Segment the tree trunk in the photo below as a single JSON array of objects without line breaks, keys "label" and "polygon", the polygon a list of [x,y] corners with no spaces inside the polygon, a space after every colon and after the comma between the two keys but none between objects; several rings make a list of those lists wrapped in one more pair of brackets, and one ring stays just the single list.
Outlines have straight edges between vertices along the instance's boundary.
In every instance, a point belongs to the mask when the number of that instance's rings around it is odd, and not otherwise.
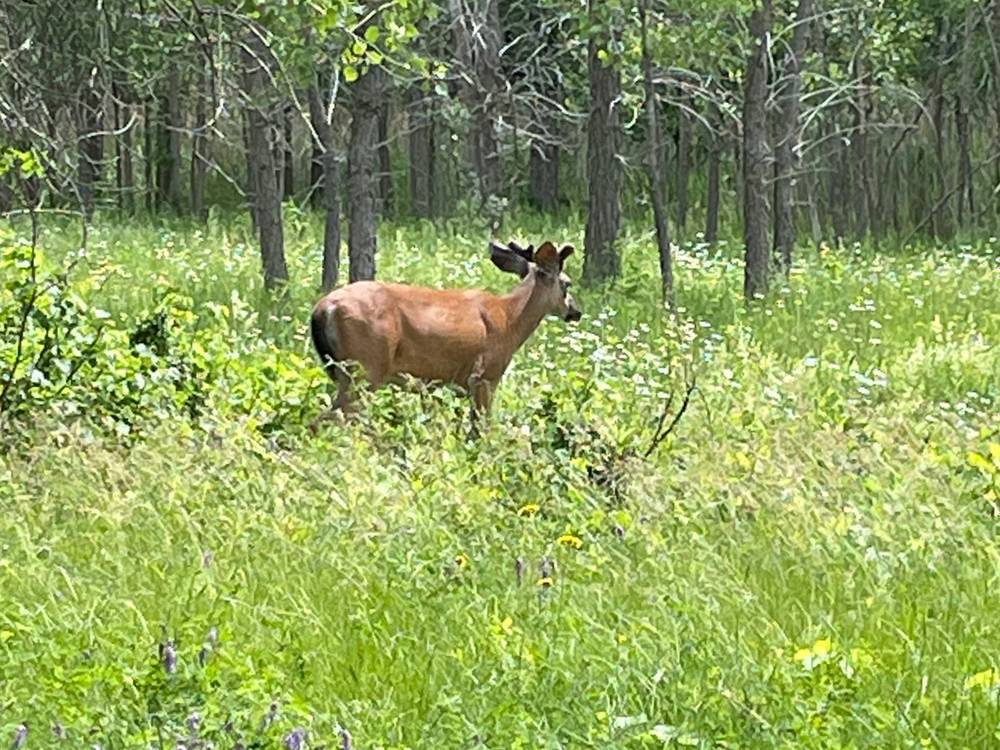
[{"label": "tree trunk", "polygon": [[167,149],[167,175],[166,198],[169,205],[175,212],[180,212],[182,207],[181,168],[182,161],[181,152],[181,131],[184,126],[181,98],[181,85],[179,69],[176,64],[171,63],[168,68],[167,117],[166,127]]},{"label": "tree trunk", "polygon": [[936,238],[943,238],[950,233],[951,217],[948,181],[946,174],[946,159],[944,151],[944,104],[945,104],[943,60],[947,57],[949,45],[949,27],[947,19],[942,19],[939,34],[938,52],[940,64],[934,72],[932,116],[935,133],[935,153],[939,199],[935,203],[932,215],[932,231]]},{"label": "tree trunk", "polygon": [[959,151],[957,208],[958,212],[957,220],[960,227],[966,227],[965,218],[973,219],[975,214],[973,182],[972,175],[970,121],[969,112],[974,92],[972,81],[972,29],[974,21],[975,6],[971,3],[966,7],[959,87],[956,98],[956,127]]},{"label": "tree trunk", "polygon": [[293,140],[293,108],[290,104],[283,110],[282,131],[282,144],[283,148],[282,163],[283,174],[282,179],[282,195],[284,200],[293,200],[295,192]]},{"label": "tree trunk", "polygon": [[284,285],[288,278],[284,249],[281,202],[274,155],[275,151],[274,135],[276,130],[273,120],[274,99],[264,66],[270,58],[270,52],[257,33],[249,33],[244,51],[244,88],[249,100],[246,112],[248,149],[247,154],[249,182],[253,185],[252,213],[256,218],[259,237],[265,288],[272,290]]},{"label": "tree trunk", "polygon": [[856,93],[854,105],[854,131],[851,141],[853,152],[854,171],[856,180],[853,189],[855,216],[855,235],[858,240],[863,240],[869,235],[871,216],[870,210],[872,198],[868,134],[869,105],[868,76],[864,50],[862,49],[856,53],[854,61],[854,78],[856,82]]},{"label": "tree trunk", "polygon": [[351,282],[374,279],[376,271],[375,255],[377,248],[377,227],[375,166],[377,161],[378,125],[380,102],[384,87],[383,80],[385,73],[380,67],[373,66],[355,82],[351,100],[352,117],[348,158],[349,252],[349,278]]},{"label": "tree trunk", "polygon": [[197,220],[204,221],[207,217],[205,203],[205,187],[208,156],[206,99],[206,88],[209,84],[207,73],[203,73],[195,99],[195,119],[192,137],[191,176],[191,197],[192,213]]},{"label": "tree trunk", "polygon": [[529,155],[529,202],[531,206],[542,212],[549,213],[557,210],[560,202],[560,193],[559,166],[560,152],[558,144],[537,140],[531,144]]},{"label": "tree trunk", "polygon": [[[620,74],[615,68],[602,62],[600,53],[605,45],[601,43],[596,34],[592,34],[588,44],[588,68],[590,96],[587,161],[588,193],[588,217],[585,234],[584,281],[591,284],[603,282],[617,277],[621,270],[621,260],[616,244],[620,227],[623,171],[618,151],[620,136],[618,105],[621,94]],[[588,13],[592,26],[598,26],[600,0],[588,0]],[[617,36],[615,29],[608,29],[606,41]]]},{"label": "tree trunk", "polygon": [[676,183],[677,218],[677,232],[682,239],[685,235],[688,210],[688,188],[689,184],[691,125],[687,108],[690,104],[690,99],[681,88],[678,92],[679,98],[677,142]]},{"label": "tree trunk", "polygon": [[144,102],[143,134],[144,138],[144,181],[146,209],[150,213],[154,212],[158,201],[158,187],[157,182],[158,172],[157,163],[158,159],[157,140],[158,124],[155,99],[151,97]]},{"label": "tree trunk", "polygon": [[750,29],[753,39],[753,47],[747,61],[743,114],[744,198],[745,275],[744,280],[744,294],[748,302],[767,292],[772,269],[768,239],[768,211],[766,186],[768,167],[767,121],[765,107],[767,95],[769,67],[768,39],[771,25],[771,11],[770,0],[764,0],[764,7],[753,9],[750,20]]},{"label": "tree trunk", "polygon": [[775,151],[774,223],[774,251],[780,260],[783,270],[787,274],[791,268],[792,256],[796,233],[794,204],[795,172],[798,162],[797,150],[801,96],[801,68],[806,46],[813,9],[812,0],[799,0],[791,43],[784,60],[783,69],[784,86],[780,99],[780,120],[778,124]]},{"label": "tree trunk", "polygon": [[133,154],[133,127],[127,127],[129,120],[129,105],[124,103],[124,90],[119,83],[113,84],[115,114],[115,129],[121,133],[115,140],[117,169],[118,205],[121,210],[127,214],[133,214],[135,209],[134,195],[135,177]]},{"label": "tree trunk", "polygon": [[418,218],[429,218],[433,216],[434,134],[433,107],[430,93],[423,92],[418,85],[409,89],[408,117],[409,137],[409,183],[412,211]]},{"label": "tree trunk", "polygon": [[390,114],[389,97],[387,92],[379,108],[378,119],[378,180],[379,214],[385,218],[392,214],[394,201],[393,188],[393,179],[391,165],[390,139],[389,128]]},{"label": "tree trunk", "polygon": [[88,88],[78,106],[78,184],[79,198],[85,217],[89,220],[93,215],[96,206],[97,194],[97,185],[101,176],[104,147],[104,136],[99,132],[103,130],[103,102],[100,93],[93,88]]},{"label": "tree trunk", "polygon": [[501,194],[502,176],[498,141],[495,130],[500,91],[500,52],[502,40],[499,12],[499,0],[448,0],[454,20],[456,53],[460,65],[468,71],[469,78],[463,86],[463,95],[471,118],[470,131],[473,167],[482,204],[486,204],[490,198]]},{"label": "tree trunk", "polygon": [[720,206],[720,159],[721,151],[717,143],[717,136],[713,135],[711,139],[710,150],[708,154],[706,218],[705,229],[705,242],[710,245],[715,245],[718,240],[718,230]]},{"label": "tree trunk", "polygon": [[660,127],[658,110],[659,104],[654,85],[653,66],[648,47],[648,21],[647,17],[649,0],[640,0],[639,10],[641,37],[641,55],[648,133],[648,154],[647,165],[650,184],[650,194],[654,215],[661,280],[661,290],[664,301],[673,307],[673,273],[668,221],[666,187],[666,172],[664,165],[662,135]]},{"label": "tree trunk", "polygon": [[340,251],[341,237],[339,191],[339,172],[332,124],[327,119],[318,84],[314,83],[308,90],[308,99],[311,121],[316,138],[316,146],[321,154],[321,166],[322,196],[325,213],[324,247],[322,269],[322,288],[324,292],[330,291],[337,285],[339,277]]}]

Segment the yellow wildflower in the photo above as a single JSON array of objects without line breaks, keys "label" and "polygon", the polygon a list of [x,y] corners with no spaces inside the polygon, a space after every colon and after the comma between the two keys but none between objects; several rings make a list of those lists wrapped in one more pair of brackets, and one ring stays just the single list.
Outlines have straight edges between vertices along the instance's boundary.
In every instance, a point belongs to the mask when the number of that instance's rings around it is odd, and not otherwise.
[{"label": "yellow wildflower", "polygon": [[461,553],[456,556],[454,561],[455,565],[459,568],[464,568],[468,566],[470,561],[467,555]]},{"label": "yellow wildflower", "polygon": [[517,512],[518,515],[522,517],[530,518],[536,515],[540,509],[540,505],[536,503],[527,503],[520,508]]},{"label": "yellow wildflower", "polygon": [[573,534],[564,534],[557,539],[558,543],[578,549],[581,549],[583,545],[583,540]]},{"label": "yellow wildflower", "polygon": [[987,670],[979,672],[969,677],[965,682],[965,687],[968,689],[979,687],[988,690],[996,687],[1000,687],[1000,671],[993,669],[987,669]]},{"label": "yellow wildflower", "polygon": [[536,581],[536,586],[544,588],[548,588],[552,586],[554,582],[552,578],[548,576],[540,578]]}]

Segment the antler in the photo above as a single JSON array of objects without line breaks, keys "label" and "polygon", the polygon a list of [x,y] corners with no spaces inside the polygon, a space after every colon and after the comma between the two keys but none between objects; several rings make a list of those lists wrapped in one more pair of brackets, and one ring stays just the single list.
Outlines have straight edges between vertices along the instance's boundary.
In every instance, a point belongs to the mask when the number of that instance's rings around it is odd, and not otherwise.
[{"label": "antler", "polygon": [[507,243],[509,249],[517,254],[528,262],[533,262],[534,254],[534,245],[528,245],[527,248],[523,247],[513,240]]}]

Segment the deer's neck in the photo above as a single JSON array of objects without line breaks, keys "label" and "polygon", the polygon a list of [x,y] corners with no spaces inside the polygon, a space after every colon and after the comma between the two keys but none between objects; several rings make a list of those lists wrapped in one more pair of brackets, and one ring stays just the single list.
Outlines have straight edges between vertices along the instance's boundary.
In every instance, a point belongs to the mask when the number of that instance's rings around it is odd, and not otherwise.
[{"label": "deer's neck", "polygon": [[545,316],[544,301],[535,276],[533,273],[504,298],[508,309],[508,325],[507,338],[511,347],[511,355],[530,337]]}]

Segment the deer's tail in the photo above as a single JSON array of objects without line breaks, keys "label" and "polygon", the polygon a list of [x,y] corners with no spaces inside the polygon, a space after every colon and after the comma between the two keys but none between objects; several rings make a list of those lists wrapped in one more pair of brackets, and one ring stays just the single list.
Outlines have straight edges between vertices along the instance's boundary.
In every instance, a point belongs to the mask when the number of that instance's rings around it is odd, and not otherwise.
[{"label": "deer's tail", "polygon": [[322,301],[314,308],[311,318],[311,337],[315,348],[325,371],[335,381],[337,369],[336,364],[339,360],[336,347],[337,343],[334,328],[333,312],[335,308],[333,304]]}]

